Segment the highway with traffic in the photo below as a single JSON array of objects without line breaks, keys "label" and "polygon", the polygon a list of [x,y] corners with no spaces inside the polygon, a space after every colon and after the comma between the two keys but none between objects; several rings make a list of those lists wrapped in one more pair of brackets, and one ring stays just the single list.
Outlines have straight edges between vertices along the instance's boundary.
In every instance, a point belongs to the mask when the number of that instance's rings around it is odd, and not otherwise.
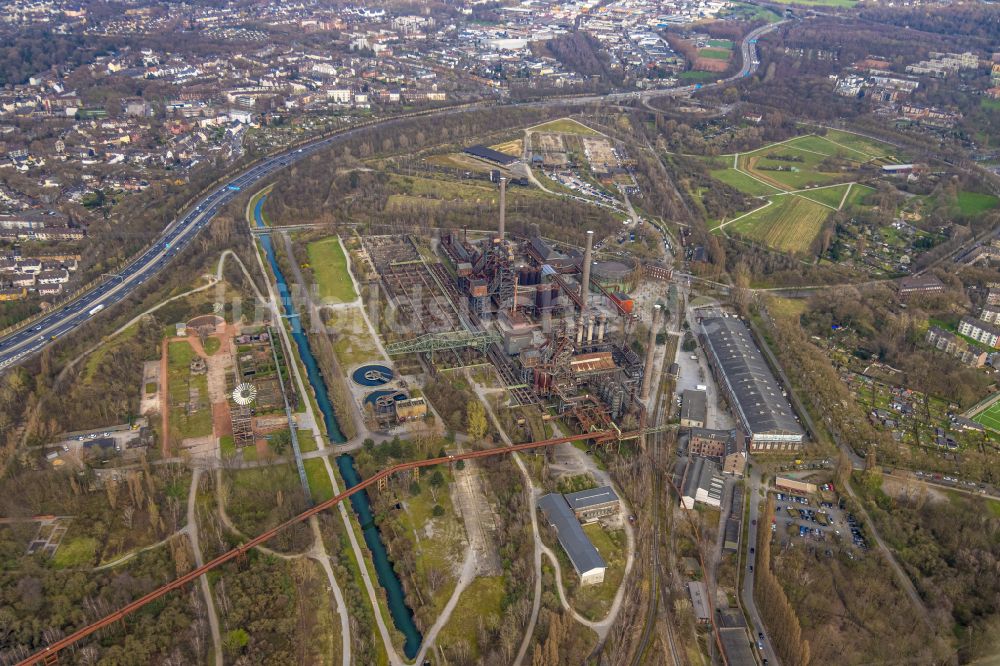
[{"label": "highway with traffic", "polygon": [[[463,112],[488,106],[492,102],[481,102],[391,117],[358,125],[264,159],[235,177],[216,186],[195,203],[185,214],[168,225],[157,240],[140,255],[132,259],[120,272],[68,303],[57,307],[42,317],[0,339],[0,372],[37,354],[46,346],[127,297],[149,279],[157,274],[207,226],[222,207],[239,194],[279,170],[345,138],[378,125],[389,124],[417,116],[429,117]],[[697,84],[679,88],[610,94],[601,96],[571,96],[524,103],[519,106],[547,106],[569,103],[588,103],[596,101],[622,101],[637,97],[678,96],[721,85],[747,76],[757,68],[756,42],[761,35],[775,29],[780,23],[759,27],[745,36],[741,43],[742,67],[736,75],[711,84]]]}]

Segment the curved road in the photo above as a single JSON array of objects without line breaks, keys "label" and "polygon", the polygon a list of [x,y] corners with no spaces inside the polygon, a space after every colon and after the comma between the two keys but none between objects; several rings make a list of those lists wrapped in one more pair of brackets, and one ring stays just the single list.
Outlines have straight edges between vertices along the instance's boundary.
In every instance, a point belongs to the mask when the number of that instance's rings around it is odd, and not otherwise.
[{"label": "curved road", "polygon": [[[0,339],[0,372],[36,354],[53,341],[70,332],[103,310],[123,300],[144,282],[166,268],[168,262],[206,227],[220,209],[243,191],[279,170],[345,138],[379,125],[390,124],[416,116],[430,117],[458,113],[487,106],[493,102],[480,102],[383,119],[352,127],[264,159],[206,193],[183,215],[169,224],[154,244],[110,279],[71,302],[56,308],[37,321]],[[677,88],[639,92],[613,93],[606,95],[552,98],[538,102],[526,102],[518,106],[549,106],[558,104],[624,100],[638,98],[687,95],[699,89],[706,89],[748,76],[758,67],[755,42],[763,34],[777,28],[781,22],[759,27],[746,35],[741,42],[742,68],[736,75],[712,84],[698,84]]]}]

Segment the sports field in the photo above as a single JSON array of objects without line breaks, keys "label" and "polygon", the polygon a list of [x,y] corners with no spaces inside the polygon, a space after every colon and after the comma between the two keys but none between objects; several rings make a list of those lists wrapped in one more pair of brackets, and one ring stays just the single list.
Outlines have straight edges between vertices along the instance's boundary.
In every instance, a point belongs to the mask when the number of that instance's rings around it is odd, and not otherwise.
[{"label": "sports field", "polygon": [[994,403],[986,409],[972,417],[972,420],[981,424],[988,429],[996,433],[1000,433],[1000,401]]},{"label": "sports field", "polygon": [[803,254],[808,252],[827,218],[832,212],[830,208],[801,197],[791,196],[781,196],[772,198],[772,204],[728,225],[725,230],[738,233],[759,241],[773,248],[796,254]]}]

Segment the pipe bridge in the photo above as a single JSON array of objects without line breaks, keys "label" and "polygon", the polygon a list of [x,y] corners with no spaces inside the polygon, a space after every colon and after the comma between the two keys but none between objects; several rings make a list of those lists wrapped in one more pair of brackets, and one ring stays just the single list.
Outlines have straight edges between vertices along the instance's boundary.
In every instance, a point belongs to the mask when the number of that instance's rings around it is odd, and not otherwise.
[{"label": "pipe bridge", "polygon": [[460,330],[445,332],[431,333],[412,339],[390,343],[385,347],[388,355],[396,355],[473,347],[484,353],[491,344],[498,344],[502,341],[498,334],[486,331],[470,331]]}]

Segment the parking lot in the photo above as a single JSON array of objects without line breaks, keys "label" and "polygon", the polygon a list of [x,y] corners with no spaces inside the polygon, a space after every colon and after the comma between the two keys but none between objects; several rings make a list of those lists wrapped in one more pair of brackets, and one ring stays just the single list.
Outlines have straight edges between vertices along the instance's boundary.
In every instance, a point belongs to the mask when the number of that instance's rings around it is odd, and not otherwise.
[{"label": "parking lot", "polygon": [[[820,498],[780,492],[775,492],[775,521],[773,528],[783,546],[797,541],[818,542],[827,542],[846,546],[851,544],[860,550],[867,550],[867,544],[863,537],[860,524],[853,516],[842,509],[837,501],[831,501]],[[829,497],[833,497],[833,486],[826,486],[830,489],[825,494]]]}]

